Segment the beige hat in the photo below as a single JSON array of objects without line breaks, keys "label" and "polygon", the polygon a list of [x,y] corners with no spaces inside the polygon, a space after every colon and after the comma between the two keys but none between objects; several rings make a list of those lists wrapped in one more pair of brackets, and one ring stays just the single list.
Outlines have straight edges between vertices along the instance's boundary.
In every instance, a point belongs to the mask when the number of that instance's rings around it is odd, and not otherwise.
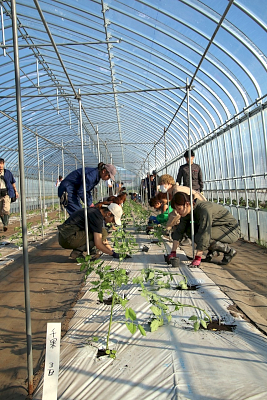
[{"label": "beige hat", "polygon": [[117,225],[121,225],[121,217],[123,213],[122,207],[115,203],[112,203],[107,207],[109,211],[111,211],[114,216],[115,222]]},{"label": "beige hat", "polygon": [[105,164],[105,167],[104,167],[109,173],[110,174],[110,178],[114,181],[115,181],[116,168],[111,164]]}]

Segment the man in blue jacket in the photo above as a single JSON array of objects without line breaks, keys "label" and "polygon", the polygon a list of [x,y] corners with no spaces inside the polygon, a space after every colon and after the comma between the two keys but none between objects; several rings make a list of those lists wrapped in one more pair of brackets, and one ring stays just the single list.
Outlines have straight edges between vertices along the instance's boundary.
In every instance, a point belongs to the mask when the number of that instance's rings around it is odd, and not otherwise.
[{"label": "man in blue jacket", "polygon": [[[84,202],[83,182],[82,175],[82,167],[72,172],[63,180],[58,188],[58,195],[60,198],[61,203],[67,210],[70,216],[76,211],[79,210],[83,207],[82,206],[80,201]],[[96,168],[85,168],[86,191],[87,203],[87,207],[90,207],[92,204],[92,196],[91,192],[95,186],[99,183],[100,179],[105,180],[111,179],[115,180],[116,169],[113,165],[109,164],[105,164],[101,161]]]},{"label": "man in blue jacket", "polygon": [[4,226],[4,231],[7,231],[8,227],[10,208],[11,198],[18,198],[19,195],[16,188],[15,182],[16,182],[11,172],[3,167],[5,162],[3,158],[0,158],[0,216]]}]

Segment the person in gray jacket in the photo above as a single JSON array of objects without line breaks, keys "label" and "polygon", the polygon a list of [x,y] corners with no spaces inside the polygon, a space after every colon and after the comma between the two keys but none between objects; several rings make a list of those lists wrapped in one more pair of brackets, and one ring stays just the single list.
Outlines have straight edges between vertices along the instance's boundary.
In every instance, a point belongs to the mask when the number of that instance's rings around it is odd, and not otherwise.
[{"label": "person in gray jacket", "polygon": [[[229,211],[220,204],[194,199],[193,205],[193,209],[195,232],[196,256],[190,265],[196,267],[200,265],[202,257],[204,251],[208,250],[205,261],[211,262],[214,251],[215,252],[223,253],[223,257],[221,264],[225,265],[229,263],[236,254],[236,250],[230,247],[229,244],[236,242],[240,236],[240,228],[237,221]],[[190,197],[186,194],[182,192],[175,194],[171,204],[181,216],[180,222],[176,230],[172,233],[173,243],[173,247],[170,256],[175,257],[178,246],[183,237],[184,233],[190,233],[191,217],[191,210]]]},{"label": "person in gray jacket", "polygon": [[[194,158],[195,156],[194,151],[191,151],[191,160],[192,182],[192,189],[193,189],[202,193],[203,191],[203,180],[202,171],[199,165],[194,163]],[[190,182],[189,161],[189,154],[188,149],[184,154],[184,156],[186,160],[186,164],[183,164],[179,169],[176,181],[180,186],[182,181],[184,186],[190,187]]]}]

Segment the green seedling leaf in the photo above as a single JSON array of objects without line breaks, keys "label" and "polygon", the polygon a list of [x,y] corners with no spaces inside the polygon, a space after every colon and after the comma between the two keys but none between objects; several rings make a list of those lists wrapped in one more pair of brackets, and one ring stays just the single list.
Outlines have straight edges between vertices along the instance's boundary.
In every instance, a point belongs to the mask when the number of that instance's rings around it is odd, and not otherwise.
[{"label": "green seedling leaf", "polygon": [[207,324],[205,320],[201,319],[200,322],[203,328],[206,329],[207,329]]},{"label": "green seedling leaf", "polygon": [[189,318],[189,320],[193,320],[196,321],[198,319],[197,316],[193,315]]},{"label": "green seedling leaf", "polygon": [[150,308],[154,315],[159,316],[162,314],[162,310],[159,308],[153,305],[153,306],[150,307]]},{"label": "green seedling leaf", "polygon": [[115,350],[110,351],[113,353],[111,354],[116,354],[118,352]]},{"label": "green seedling leaf", "polygon": [[148,278],[148,280],[152,280],[155,276],[155,273],[154,272],[150,272]]},{"label": "green seedling leaf", "polygon": [[151,332],[154,332],[158,330],[159,326],[159,320],[156,319],[152,321],[150,325]]},{"label": "green seedling leaf", "polygon": [[90,255],[86,255],[85,258],[85,262],[88,262],[91,258],[91,256]]},{"label": "green seedling leaf", "polygon": [[187,284],[185,282],[181,284],[180,287],[182,290],[187,290],[188,288]]},{"label": "green seedling leaf", "polygon": [[106,354],[109,355],[110,354],[110,350],[108,350],[110,349],[106,350]]},{"label": "green seedling leaf", "polygon": [[92,292],[97,292],[99,290],[96,288],[92,288],[88,290]]},{"label": "green seedling leaf", "polygon": [[200,321],[196,321],[194,324],[194,331],[198,331],[200,327]]},{"label": "green seedling leaf", "polygon": [[100,301],[103,302],[103,297],[104,293],[101,291],[99,291],[98,296]]},{"label": "green seedling leaf", "polygon": [[139,324],[138,323],[138,328],[140,332],[143,336],[146,336],[146,332],[144,328]]},{"label": "green seedling leaf", "polygon": [[125,307],[128,302],[128,301],[129,300],[125,299],[120,298],[119,301],[120,299],[120,305],[121,303],[122,307]]},{"label": "green seedling leaf", "polygon": [[137,329],[136,324],[135,326],[132,322],[130,323],[126,322],[126,325],[129,331],[133,334],[135,333]]},{"label": "green seedling leaf", "polygon": [[132,320],[136,320],[136,314],[132,308],[128,308],[129,312],[129,318]]},{"label": "green seedling leaf", "polygon": [[167,320],[169,324],[172,318],[172,316],[170,313],[168,316],[167,314]]},{"label": "green seedling leaf", "polygon": [[99,338],[97,337],[93,337],[93,339],[92,339],[94,342],[98,342]]}]

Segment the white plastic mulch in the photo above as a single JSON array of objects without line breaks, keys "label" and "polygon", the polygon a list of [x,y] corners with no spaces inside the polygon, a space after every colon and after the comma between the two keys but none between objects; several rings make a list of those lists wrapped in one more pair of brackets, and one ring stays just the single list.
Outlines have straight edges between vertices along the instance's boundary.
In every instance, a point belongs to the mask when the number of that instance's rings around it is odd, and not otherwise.
[{"label": "white plastic mulch", "polygon": [[[187,275],[190,283],[199,285],[199,289],[194,291],[185,291],[170,289],[161,289],[159,293],[165,295],[183,303],[195,305],[206,310],[212,317],[216,317],[223,323],[236,325],[234,332],[200,330],[194,333],[192,321],[188,321],[188,317],[198,313],[191,308],[186,308],[175,313],[170,324],[159,328],[159,330],[144,337],[138,332],[132,336],[123,323],[115,322],[124,319],[122,307],[116,304],[110,347],[117,350],[117,358],[114,360],[107,357],[96,358],[97,346],[104,345],[108,327],[110,306],[98,303],[96,293],[88,291],[92,286],[89,281],[96,279],[92,276],[88,277],[83,298],[79,300],[75,307],[75,315],[70,324],[69,330],[61,342],[61,351],[58,390],[58,399],[71,400],[107,399],[111,400],[128,399],[148,400],[161,399],[223,400],[267,399],[267,338],[253,326],[242,319],[235,319],[226,308],[233,303],[199,268],[192,269],[183,264],[179,270],[167,267],[163,257],[163,250],[155,244],[149,244],[149,253],[138,252],[132,259],[124,261],[122,266],[130,271],[130,278],[137,276],[144,267],[151,267],[180,272]],[[147,322],[151,314],[148,303],[141,297],[138,285],[123,286],[122,291],[129,301],[128,305],[134,309],[141,324]],[[42,380],[33,398],[42,399]],[[108,256],[102,258],[109,264],[118,265],[117,260],[111,260]],[[95,336],[100,337],[100,343],[94,343],[90,340]],[[148,244],[148,238],[140,236],[143,244]],[[181,277],[177,276],[175,280],[180,281]]]}]

